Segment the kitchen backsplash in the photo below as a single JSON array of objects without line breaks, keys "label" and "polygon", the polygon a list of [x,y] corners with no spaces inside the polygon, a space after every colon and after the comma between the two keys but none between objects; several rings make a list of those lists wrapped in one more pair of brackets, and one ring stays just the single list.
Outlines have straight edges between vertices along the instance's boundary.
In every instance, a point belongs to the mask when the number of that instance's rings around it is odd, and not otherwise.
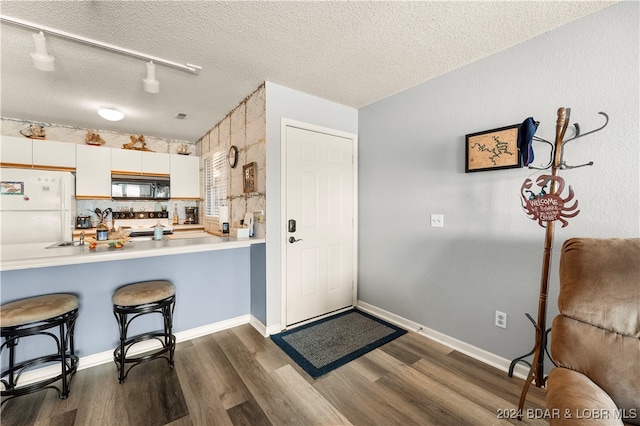
[{"label": "kitchen backsplash", "polygon": [[[97,216],[93,213],[96,208],[103,210],[110,208],[114,211],[130,210],[132,207],[135,212],[144,211],[155,211],[165,206],[169,214],[169,218],[172,222],[175,206],[178,210],[179,224],[183,224],[185,219],[185,207],[195,207],[199,204],[195,201],[178,200],[174,201],[171,200],[157,203],[153,201],[121,201],[99,200],[77,200],[77,216],[90,216],[92,221],[97,221]],[[202,223],[202,218],[199,218],[199,223]],[[112,220],[110,215],[108,220]]]}]

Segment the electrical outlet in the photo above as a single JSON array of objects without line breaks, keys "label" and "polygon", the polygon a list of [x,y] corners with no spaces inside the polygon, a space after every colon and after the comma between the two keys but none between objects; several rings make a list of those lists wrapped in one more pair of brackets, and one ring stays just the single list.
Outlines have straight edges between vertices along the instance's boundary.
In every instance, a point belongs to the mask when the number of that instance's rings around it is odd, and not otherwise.
[{"label": "electrical outlet", "polygon": [[495,326],[506,329],[507,327],[507,314],[499,311],[495,311]]},{"label": "electrical outlet", "polygon": [[444,227],[444,218],[442,214],[431,214],[430,219],[431,223],[431,227]]}]

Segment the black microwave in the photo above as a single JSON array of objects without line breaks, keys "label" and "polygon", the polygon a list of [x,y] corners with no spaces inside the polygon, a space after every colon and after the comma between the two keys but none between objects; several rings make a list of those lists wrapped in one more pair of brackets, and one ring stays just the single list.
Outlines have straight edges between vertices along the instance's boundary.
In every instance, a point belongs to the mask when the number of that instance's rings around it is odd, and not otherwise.
[{"label": "black microwave", "polygon": [[169,177],[135,177],[124,175],[112,175],[111,186],[111,195],[113,200],[166,200],[170,199],[170,181]]}]

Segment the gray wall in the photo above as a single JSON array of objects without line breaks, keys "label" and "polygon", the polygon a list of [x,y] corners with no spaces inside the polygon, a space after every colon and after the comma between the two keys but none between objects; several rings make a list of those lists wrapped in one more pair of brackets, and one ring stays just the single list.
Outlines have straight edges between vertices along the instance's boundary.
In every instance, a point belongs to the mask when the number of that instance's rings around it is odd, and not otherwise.
[{"label": "gray wall", "polygon": [[[524,312],[536,316],[545,230],[526,216],[520,205],[520,187],[525,179],[540,174],[527,168],[465,174],[464,169],[465,134],[521,123],[529,115],[541,122],[537,135],[553,142],[557,108],[572,107],[571,123],[578,122],[584,131],[601,126],[600,110],[610,114],[610,124],[603,131],[568,144],[564,156],[569,165],[595,161],[594,166],[560,172],[575,192],[581,211],[565,228],[556,227],[548,322],[557,314],[557,268],[560,245],[569,237],[640,237],[638,119],[639,115],[639,2],[624,2],[359,110],[359,299],[510,360],[531,350],[535,333]],[[508,313],[508,328],[504,330],[494,326],[494,310]],[[444,228],[430,228],[429,214],[444,213]],[[536,166],[548,159],[538,143],[536,147]]]},{"label": "gray wall", "polygon": [[266,325],[270,332],[273,329],[279,331],[281,312],[281,279],[280,275],[281,255],[281,234],[285,221],[281,213],[281,188],[282,182],[280,177],[281,165],[281,125],[282,117],[332,129],[357,134],[358,130],[358,110],[269,82],[266,82],[266,111],[267,163],[266,167],[267,179],[267,206],[266,210],[267,224],[266,256],[267,260],[267,289],[266,293],[267,319]]}]

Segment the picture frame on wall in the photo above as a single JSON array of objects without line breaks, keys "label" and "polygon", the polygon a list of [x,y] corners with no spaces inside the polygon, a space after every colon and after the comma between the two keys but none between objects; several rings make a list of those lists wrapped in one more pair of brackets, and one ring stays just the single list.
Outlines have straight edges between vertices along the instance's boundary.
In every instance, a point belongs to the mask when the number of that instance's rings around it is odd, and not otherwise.
[{"label": "picture frame on wall", "polygon": [[519,124],[507,126],[466,135],[465,168],[466,173],[473,172],[515,168],[522,168],[522,163],[518,148],[518,132]]},{"label": "picture frame on wall", "polygon": [[251,162],[243,166],[243,177],[244,175],[243,184],[243,192],[246,193],[256,192],[257,167],[256,162]]}]

